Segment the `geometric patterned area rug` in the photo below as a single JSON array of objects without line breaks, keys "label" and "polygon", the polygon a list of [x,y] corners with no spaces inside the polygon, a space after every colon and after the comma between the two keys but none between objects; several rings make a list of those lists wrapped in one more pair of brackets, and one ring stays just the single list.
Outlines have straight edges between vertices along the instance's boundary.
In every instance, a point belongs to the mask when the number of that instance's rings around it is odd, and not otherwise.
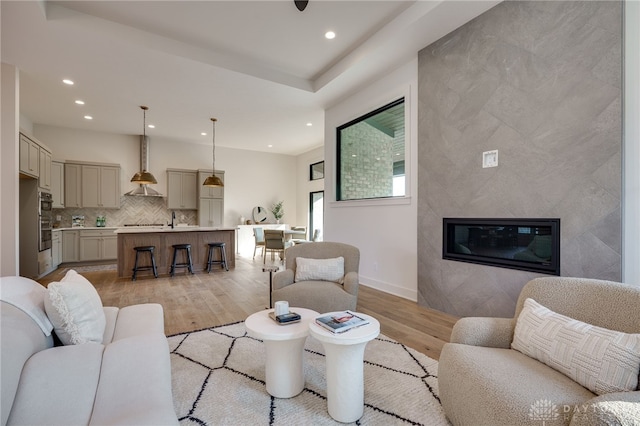
[{"label": "geometric patterned area rug", "polygon": [[[306,341],[304,356],[305,387],[301,393],[293,398],[283,399],[270,396],[265,389],[265,349],[262,341],[248,336],[243,322],[198,331],[173,335],[168,338],[171,354],[173,399],[176,412],[181,425],[340,425],[327,412],[324,350],[320,342],[310,336]],[[366,345],[364,357],[364,416],[353,424],[362,425],[450,425],[444,415],[438,396],[437,374],[438,362],[381,334]]]}]

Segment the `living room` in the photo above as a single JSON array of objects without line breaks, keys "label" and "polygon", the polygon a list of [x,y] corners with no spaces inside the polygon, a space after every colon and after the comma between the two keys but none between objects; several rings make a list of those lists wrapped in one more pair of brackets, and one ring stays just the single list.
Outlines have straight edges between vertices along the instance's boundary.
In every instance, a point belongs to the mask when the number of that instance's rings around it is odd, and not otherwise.
[{"label": "living room", "polygon": [[[286,165],[284,175],[277,174],[273,181],[257,178],[261,185],[281,188],[291,221],[304,221],[308,188],[290,183],[306,173],[309,163],[325,160],[324,191],[330,201],[335,185],[335,127],[404,95],[408,107],[408,197],[398,202],[366,203],[326,202],[324,239],[350,243],[361,249],[361,284],[384,291],[457,316],[512,316],[519,291],[535,274],[442,260],[442,217],[561,217],[563,229],[562,275],[640,283],[638,226],[633,219],[638,212],[638,166],[637,73],[630,67],[637,62],[637,49],[633,51],[634,30],[627,24],[625,43],[614,41],[626,56],[614,58],[602,43],[593,48],[572,44],[574,65],[583,66],[587,56],[600,78],[591,77],[547,90],[546,97],[567,95],[571,102],[531,105],[519,90],[497,87],[515,77],[514,86],[534,83],[518,73],[484,73],[476,80],[462,75],[450,83],[462,92],[477,88],[470,98],[459,97],[461,105],[455,113],[458,120],[466,121],[482,89],[491,90],[497,97],[474,113],[484,116],[497,115],[510,126],[492,127],[491,118],[477,123],[477,128],[457,149],[448,143],[461,140],[462,130],[437,117],[455,110],[452,91],[446,90],[433,95],[450,71],[468,58],[437,55],[474,32],[467,26],[432,46],[425,46],[416,57],[327,109],[324,122],[325,146],[297,156],[277,157],[273,163]],[[582,114],[573,126],[593,125],[593,138],[575,142],[576,133],[562,133],[563,145],[535,144],[557,129],[565,130],[562,120]],[[508,33],[521,34],[520,28],[508,28],[518,13],[501,4],[474,23],[491,22]],[[492,61],[515,62],[514,50],[500,51],[503,39],[484,51],[471,43],[464,48],[482,56],[491,72]],[[17,242],[7,222],[16,216],[3,205],[2,241],[4,254],[14,252]],[[220,148],[219,167],[229,173],[242,163],[245,153]],[[481,169],[482,151],[500,149],[500,165],[493,169]],[[67,130],[33,124],[33,132],[44,140],[59,132],[59,141],[68,136]],[[536,45],[537,36],[554,28],[530,26],[518,43]],[[208,165],[209,146],[194,146],[189,154]],[[105,150],[101,154],[87,151],[88,160],[106,155],[131,158],[131,152]],[[159,138],[157,144],[160,158],[170,156],[171,149]],[[435,73],[426,69],[441,65],[441,81],[429,81]],[[567,47],[554,36],[546,45],[548,49]],[[527,119],[541,125],[539,135],[527,127]],[[3,200],[5,192],[5,140],[3,128]],[[267,205],[273,198],[259,199],[265,187],[250,196]],[[548,2],[543,3],[554,11],[532,10],[546,16],[559,12]],[[14,266],[2,255],[3,276]],[[245,213],[245,206],[230,213],[233,220]],[[494,34],[485,26],[483,35],[489,38]],[[608,78],[606,86],[590,84]],[[597,51],[591,57],[580,49]],[[604,12],[604,20],[608,26],[611,17]],[[619,90],[610,97],[609,87]],[[522,125],[520,134],[511,130]],[[554,111],[546,117],[540,111]]]}]

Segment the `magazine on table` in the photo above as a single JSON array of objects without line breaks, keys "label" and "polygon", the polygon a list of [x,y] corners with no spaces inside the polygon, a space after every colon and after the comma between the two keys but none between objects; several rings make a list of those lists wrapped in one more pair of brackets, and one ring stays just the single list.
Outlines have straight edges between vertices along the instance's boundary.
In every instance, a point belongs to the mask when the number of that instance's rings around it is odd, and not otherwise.
[{"label": "magazine on table", "polygon": [[342,333],[357,327],[369,324],[369,321],[349,311],[341,311],[343,312],[338,312],[316,318],[316,323],[320,326],[334,333]]}]

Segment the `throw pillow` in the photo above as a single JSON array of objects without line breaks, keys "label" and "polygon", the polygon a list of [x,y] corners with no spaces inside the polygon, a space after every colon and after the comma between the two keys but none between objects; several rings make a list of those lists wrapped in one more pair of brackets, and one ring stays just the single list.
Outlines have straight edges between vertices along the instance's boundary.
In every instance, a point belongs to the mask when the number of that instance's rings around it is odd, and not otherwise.
[{"label": "throw pillow", "polygon": [[296,269],[295,280],[296,282],[301,281],[318,280],[342,283],[344,276],[344,259],[341,255],[341,257],[325,259],[318,259],[304,258],[300,257],[296,258]]},{"label": "throw pillow", "polygon": [[637,389],[640,366],[640,334],[629,334],[602,328],[579,321],[552,311],[528,297],[517,320],[511,347],[557,370],[598,395],[614,392],[631,391]]},{"label": "throw pillow", "polygon": [[53,282],[48,285],[48,297],[45,297],[45,309],[49,318],[54,326],[55,333],[63,344],[81,344],[91,342],[102,343],[104,333],[106,325],[106,320],[101,300],[93,285],[84,277],[80,275],[74,270],[70,270],[60,282]]}]

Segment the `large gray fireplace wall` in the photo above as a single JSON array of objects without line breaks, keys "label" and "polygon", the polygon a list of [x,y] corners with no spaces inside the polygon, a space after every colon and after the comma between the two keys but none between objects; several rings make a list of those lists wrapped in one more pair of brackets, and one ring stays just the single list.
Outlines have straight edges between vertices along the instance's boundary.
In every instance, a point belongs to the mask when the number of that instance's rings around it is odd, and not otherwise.
[{"label": "large gray fireplace wall", "polygon": [[[622,8],[620,2],[507,1],[498,5],[454,32],[425,48],[419,53],[418,240],[418,304],[461,316],[513,316],[518,293],[526,282],[540,274],[459,262],[442,259],[442,217],[561,218],[561,275],[621,280],[621,139]],[[499,149],[499,167],[482,169],[482,152]]]}]

